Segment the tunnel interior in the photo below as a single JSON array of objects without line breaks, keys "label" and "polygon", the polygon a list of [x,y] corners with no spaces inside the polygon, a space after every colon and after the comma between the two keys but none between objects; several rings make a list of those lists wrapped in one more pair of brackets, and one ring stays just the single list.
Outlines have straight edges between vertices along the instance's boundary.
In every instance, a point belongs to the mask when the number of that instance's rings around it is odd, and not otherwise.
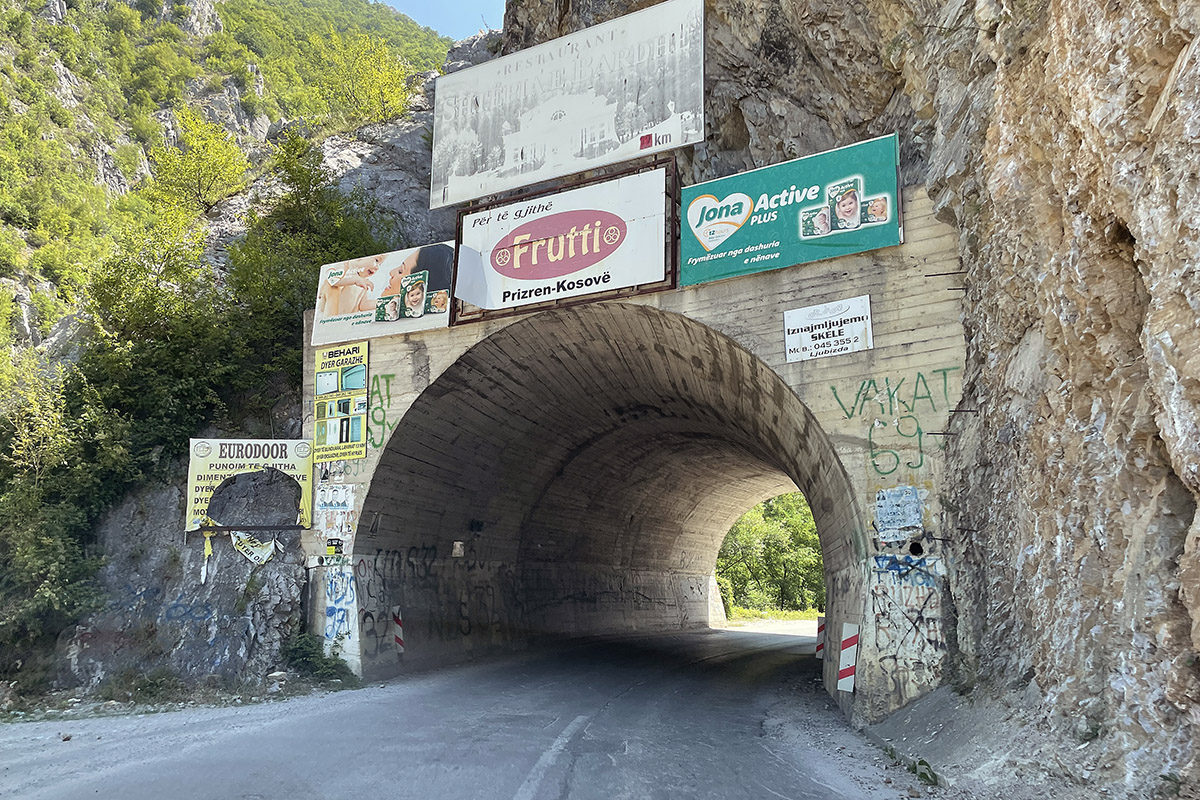
[{"label": "tunnel interior", "polygon": [[[403,615],[405,663],[458,658],[492,648],[519,646],[539,636],[569,636],[700,627],[708,624],[711,577],[719,547],[735,519],[763,499],[800,488],[809,499],[822,543],[831,614],[861,614],[861,586],[855,583],[863,546],[860,520],[845,470],[810,412],[776,373],[733,340],[689,318],[638,305],[607,303],[541,313],[514,323],[478,343],[428,386],[403,417],[386,445],[365,499],[354,550],[359,563],[370,565],[368,596],[359,600]],[[385,675],[397,669],[395,656],[367,633],[362,644],[364,675]]]}]

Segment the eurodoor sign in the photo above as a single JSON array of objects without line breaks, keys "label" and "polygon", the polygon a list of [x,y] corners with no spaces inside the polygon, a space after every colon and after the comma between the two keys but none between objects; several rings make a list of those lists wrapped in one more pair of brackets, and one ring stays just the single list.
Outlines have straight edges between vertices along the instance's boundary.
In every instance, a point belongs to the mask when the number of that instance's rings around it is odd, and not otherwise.
[{"label": "eurodoor sign", "polygon": [[704,67],[703,0],[668,0],[651,7],[459,72],[437,78],[436,89],[430,208],[440,207],[704,141],[703,84]]},{"label": "eurodoor sign", "polygon": [[895,134],[685,188],[682,193],[682,212],[680,285],[692,285],[897,245],[903,241],[899,214],[898,139]]},{"label": "eurodoor sign", "polygon": [[659,282],[666,278],[665,243],[666,169],[657,169],[585,187],[510,204],[463,216],[455,297],[483,309],[506,309]]},{"label": "eurodoor sign", "polygon": [[301,496],[298,512],[298,523],[305,528],[311,527],[313,447],[308,440],[190,439],[185,531],[194,531],[213,524],[237,525],[237,520],[211,520],[208,516],[209,505],[213,494],[224,481],[234,475],[274,468],[294,478],[301,486]]}]

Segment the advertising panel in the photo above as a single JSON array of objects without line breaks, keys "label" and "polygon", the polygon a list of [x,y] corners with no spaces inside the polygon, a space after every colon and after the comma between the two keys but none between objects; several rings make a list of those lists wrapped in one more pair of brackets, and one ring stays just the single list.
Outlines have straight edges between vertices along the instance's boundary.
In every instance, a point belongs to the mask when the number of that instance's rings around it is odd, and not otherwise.
[{"label": "advertising panel", "polygon": [[668,0],[657,5],[436,80],[433,156],[430,207],[435,208],[703,141],[703,0]]},{"label": "advertising panel", "polygon": [[368,410],[368,342],[364,341],[316,349],[313,459],[315,463],[366,458],[367,417]]},{"label": "advertising panel", "polygon": [[898,140],[895,134],[685,188],[682,194],[682,215],[680,285],[692,285],[897,245],[903,240],[899,214]]},{"label": "advertising panel", "polygon": [[445,242],[328,264],[321,267],[311,341],[314,346],[371,337],[386,336],[449,326],[450,293],[454,256],[454,242]]},{"label": "advertising panel", "polygon": [[484,309],[501,309],[579,296],[662,281],[666,276],[664,255],[666,170],[658,169],[586,187],[497,207],[463,217],[455,297]]},{"label": "advertising panel", "polygon": [[185,531],[194,531],[209,525],[236,525],[238,520],[211,520],[208,516],[209,503],[214,492],[228,478],[241,473],[254,472],[269,468],[277,469],[295,479],[301,487],[301,497],[298,512],[298,523],[305,528],[311,528],[313,447],[308,440],[191,439],[188,478]]},{"label": "advertising panel", "polygon": [[786,362],[796,362],[872,349],[873,337],[870,310],[870,295],[866,295],[829,303],[784,311],[785,344]]}]

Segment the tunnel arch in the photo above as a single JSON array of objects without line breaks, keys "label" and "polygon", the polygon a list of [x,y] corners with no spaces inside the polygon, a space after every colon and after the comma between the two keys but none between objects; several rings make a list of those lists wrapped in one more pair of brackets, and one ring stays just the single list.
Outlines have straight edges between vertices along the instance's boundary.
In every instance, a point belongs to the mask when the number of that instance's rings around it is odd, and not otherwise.
[{"label": "tunnel arch", "polygon": [[[364,501],[354,553],[360,564],[369,559],[386,589],[386,602],[403,616],[406,662],[459,657],[485,648],[518,645],[542,633],[571,635],[686,627],[707,624],[710,576],[724,535],[739,515],[759,501],[798,488],[809,498],[824,553],[831,616],[861,617],[863,606],[861,569],[868,543],[851,483],[828,435],[781,377],[732,339],[690,318],[641,305],[612,302],[542,312],[516,321],[474,345],[426,388],[403,416],[385,445]],[[372,659],[370,642],[364,644],[363,675],[382,675],[396,670],[396,659]]]}]

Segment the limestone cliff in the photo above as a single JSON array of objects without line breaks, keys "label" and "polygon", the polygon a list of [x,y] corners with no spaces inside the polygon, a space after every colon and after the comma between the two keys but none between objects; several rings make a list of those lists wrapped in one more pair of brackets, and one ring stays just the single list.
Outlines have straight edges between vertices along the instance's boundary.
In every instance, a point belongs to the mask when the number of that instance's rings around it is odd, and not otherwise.
[{"label": "limestone cliff", "polygon": [[[1081,2],[868,0],[834,4],[799,0],[707,0],[707,143],[684,158],[683,180],[691,182],[775,162],[893,130],[900,132],[906,183],[924,182],[943,219],[957,226],[967,287],[968,375],[953,439],[951,473],[959,475],[943,526],[959,534],[949,543],[958,630],[951,662],[956,685],[985,691],[1029,685],[1037,716],[1089,746],[1085,770],[1143,797],[1154,786],[1200,780],[1194,741],[1200,726],[1200,527],[1194,512],[1200,488],[1200,242],[1193,208],[1200,206],[1200,47],[1200,6],[1179,2]],[[651,4],[636,0],[509,0],[503,50],[510,52]]]}]

